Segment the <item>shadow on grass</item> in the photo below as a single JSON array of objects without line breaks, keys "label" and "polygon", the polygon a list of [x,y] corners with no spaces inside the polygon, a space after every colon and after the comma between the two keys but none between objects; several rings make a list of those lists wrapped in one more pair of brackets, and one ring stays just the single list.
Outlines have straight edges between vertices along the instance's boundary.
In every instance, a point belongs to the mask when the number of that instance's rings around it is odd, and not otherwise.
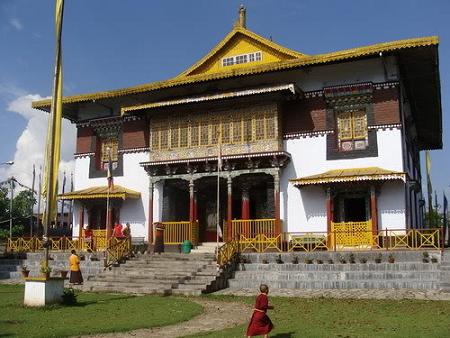
[{"label": "shadow on grass", "polygon": [[294,333],[295,332],[289,332],[285,333],[279,333],[275,335],[270,335],[271,338],[292,338]]},{"label": "shadow on grass", "polygon": [[110,303],[121,300],[125,300],[130,299],[135,297],[137,296],[129,295],[127,296],[123,296],[111,298],[104,299],[100,299],[89,301],[79,301],[75,304],[71,305],[67,305],[65,306],[70,306],[83,307],[94,304],[103,303]]}]

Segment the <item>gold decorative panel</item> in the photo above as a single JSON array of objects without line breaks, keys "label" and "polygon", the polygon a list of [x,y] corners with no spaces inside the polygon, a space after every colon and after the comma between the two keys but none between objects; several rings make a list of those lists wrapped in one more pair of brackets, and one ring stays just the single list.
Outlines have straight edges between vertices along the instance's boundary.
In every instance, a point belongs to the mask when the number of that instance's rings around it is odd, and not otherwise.
[{"label": "gold decorative panel", "polygon": [[173,115],[168,117],[151,119],[150,128],[150,138],[151,148],[150,161],[156,161],[200,157],[216,156],[219,142],[222,146],[222,153],[225,155],[282,150],[277,104],[269,104],[225,111],[220,111],[188,114],[183,116]]}]

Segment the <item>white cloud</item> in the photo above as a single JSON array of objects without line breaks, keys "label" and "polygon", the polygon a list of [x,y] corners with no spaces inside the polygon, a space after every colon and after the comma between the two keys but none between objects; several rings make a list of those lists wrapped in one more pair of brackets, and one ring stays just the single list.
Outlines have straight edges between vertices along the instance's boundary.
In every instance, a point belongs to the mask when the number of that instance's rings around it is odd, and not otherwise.
[{"label": "white cloud", "polygon": [[16,18],[12,18],[11,20],[10,18],[10,23],[16,30],[21,31],[23,29],[23,25],[20,20]]},{"label": "white cloud", "polygon": [[[42,96],[28,94],[18,97],[9,103],[7,109],[22,116],[28,121],[24,130],[18,139],[16,145],[16,149],[14,157],[14,165],[7,167],[3,167],[0,173],[0,182],[8,177],[13,176],[20,182],[30,187],[32,183],[32,168],[34,163],[36,166],[36,183],[39,170],[39,166],[43,167],[46,139],[47,125],[49,114],[39,110],[35,110],[31,108],[31,102],[35,100],[41,100]],[[62,172],[65,171],[70,175],[74,168],[74,164],[73,155],[75,151],[76,129],[69,121],[63,119],[62,130],[64,136],[61,141],[60,181],[62,185]]]}]

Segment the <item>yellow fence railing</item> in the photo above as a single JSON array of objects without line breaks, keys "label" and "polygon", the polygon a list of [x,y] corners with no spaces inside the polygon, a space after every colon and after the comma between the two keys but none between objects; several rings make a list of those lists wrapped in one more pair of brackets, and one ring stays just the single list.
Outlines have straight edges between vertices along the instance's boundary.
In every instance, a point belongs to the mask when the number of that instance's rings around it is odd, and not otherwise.
[{"label": "yellow fence railing", "polygon": [[222,267],[223,266],[230,262],[231,262],[237,258],[239,253],[239,244],[238,240],[234,239],[232,240],[227,242],[219,248],[217,256],[217,264]]},{"label": "yellow fence railing", "polygon": [[270,237],[276,236],[276,224],[275,219],[252,219],[250,220],[231,220],[231,238],[237,238],[243,236],[247,238],[252,238],[258,235],[264,235]]},{"label": "yellow fence railing", "polygon": [[330,245],[338,248],[355,247],[360,247],[362,248],[371,246],[372,242],[372,224],[371,220],[363,222],[341,222],[339,223],[331,222],[331,232],[336,235],[331,238],[334,242]]},{"label": "yellow fence railing", "polygon": [[352,231],[345,231],[321,232],[285,232],[278,235],[270,236],[263,234],[258,234],[248,237],[241,235],[238,239],[239,250],[241,253],[250,252],[281,252],[304,251],[308,252],[319,251],[364,250],[418,250],[422,249],[435,250],[442,250],[444,247],[442,229],[418,229],[404,230],[387,229],[374,232],[373,231],[361,230],[353,228]]},{"label": "yellow fence railing", "polygon": [[180,221],[178,222],[161,222],[162,225],[164,225],[164,244],[172,245],[181,244],[183,241],[188,240],[194,245],[197,245],[199,237],[198,222]]},{"label": "yellow fence railing", "polygon": [[111,238],[108,246],[106,252],[106,259],[105,266],[109,266],[116,263],[119,263],[128,256],[131,250],[131,238],[130,237],[126,238]]}]

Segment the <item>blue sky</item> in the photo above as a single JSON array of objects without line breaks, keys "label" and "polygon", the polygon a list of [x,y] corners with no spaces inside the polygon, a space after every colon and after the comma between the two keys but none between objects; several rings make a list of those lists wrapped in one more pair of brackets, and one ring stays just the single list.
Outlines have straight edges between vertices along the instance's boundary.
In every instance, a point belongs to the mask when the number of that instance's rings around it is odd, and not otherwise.
[{"label": "blue sky", "polygon": [[[449,137],[445,130],[448,123],[446,113],[449,109],[450,57],[450,0],[385,0],[371,1],[351,0],[293,1],[251,0],[247,1],[221,0],[153,0],[106,0],[66,0],[63,33],[64,93],[68,95],[120,88],[169,78],[183,71],[203,56],[228,33],[237,17],[238,6],[242,3],[247,7],[247,28],[289,48],[308,54],[315,54],[399,39],[436,35],[440,37],[440,64],[443,116],[444,150],[432,152],[433,187],[440,192],[444,189],[450,194],[448,187],[450,183],[447,172],[450,161],[446,147]],[[45,114],[27,108],[31,99],[50,95],[51,91],[54,44],[53,26],[54,0],[0,0],[0,163],[14,158],[18,162],[11,168],[0,167],[0,180],[9,175],[21,177],[26,183],[30,182],[31,163],[40,163],[42,155],[36,149],[42,146]],[[68,131],[63,140],[63,168],[70,170],[74,141],[73,127],[66,125]]]}]

